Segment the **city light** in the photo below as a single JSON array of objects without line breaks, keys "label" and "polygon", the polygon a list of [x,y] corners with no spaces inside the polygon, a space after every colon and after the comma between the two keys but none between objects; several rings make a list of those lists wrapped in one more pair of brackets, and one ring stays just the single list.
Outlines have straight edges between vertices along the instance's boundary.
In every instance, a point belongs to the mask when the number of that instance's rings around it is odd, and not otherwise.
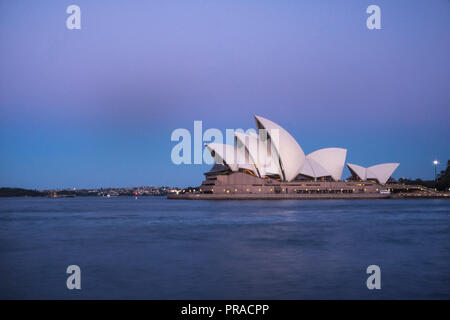
[{"label": "city light", "polygon": [[437,168],[438,162],[439,164],[438,160],[434,160],[433,162],[434,166],[435,176],[435,181],[437,181],[437,170],[436,170]]}]

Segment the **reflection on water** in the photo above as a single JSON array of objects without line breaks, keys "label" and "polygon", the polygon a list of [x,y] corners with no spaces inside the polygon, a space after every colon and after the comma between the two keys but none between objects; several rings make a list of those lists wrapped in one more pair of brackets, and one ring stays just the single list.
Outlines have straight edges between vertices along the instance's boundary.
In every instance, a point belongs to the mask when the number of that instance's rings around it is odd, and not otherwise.
[{"label": "reflection on water", "polygon": [[[417,298],[450,299],[450,200],[394,200],[214,201],[185,201],[160,198],[118,198],[32,199],[0,199],[0,298],[132,298],[155,299],[270,299]],[[66,267],[72,264],[80,265],[82,272],[82,291],[66,290]],[[381,290],[368,290],[366,286],[366,267],[373,264],[381,266]]]}]

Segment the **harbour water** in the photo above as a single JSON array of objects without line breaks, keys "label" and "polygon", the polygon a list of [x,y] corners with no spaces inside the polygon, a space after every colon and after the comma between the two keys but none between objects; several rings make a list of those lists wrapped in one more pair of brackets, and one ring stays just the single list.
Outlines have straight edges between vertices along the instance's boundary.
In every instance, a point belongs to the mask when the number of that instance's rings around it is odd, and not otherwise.
[{"label": "harbour water", "polygon": [[[53,299],[105,299],[109,298],[172,299],[450,299],[450,201],[442,199],[430,200],[337,200],[233,201],[173,201],[160,197],[146,197],[86,198],[81,197],[62,199],[36,198],[0,198],[0,298]],[[81,269],[81,290],[68,290],[66,286],[66,267],[77,264]],[[381,269],[381,290],[368,290],[366,267],[377,264]]]}]

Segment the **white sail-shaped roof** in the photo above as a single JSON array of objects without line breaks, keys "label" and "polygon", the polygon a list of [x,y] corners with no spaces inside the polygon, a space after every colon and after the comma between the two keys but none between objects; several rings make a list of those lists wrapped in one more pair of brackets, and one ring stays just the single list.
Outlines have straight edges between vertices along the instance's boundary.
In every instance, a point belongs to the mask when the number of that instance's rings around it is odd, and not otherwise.
[{"label": "white sail-shaped roof", "polygon": [[347,165],[350,171],[357,176],[363,181],[365,181],[367,178],[367,168],[354,164],[347,163]]},{"label": "white sail-shaped roof", "polygon": [[316,178],[330,176],[330,173],[326,170],[319,164],[315,161],[306,157],[305,162],[300,174],[311,177]]},{"label": "white sail-shaped roof", "polygon": [[367,178],[374,178],[378,180],[381,184],[385,184],[392,174],[397,168],[399,165],[399,163],[383,163],[385,164],[380,164],[372,166],[368,168],[367,169]]},{"label": "white sail-shaped roof", "polygon": [[347,150],[342,148],[323,148],[325,149],[320,149],[311,153],[306,156],[307,159],[313,160],[319,164],[322,168],[326,170],[329,174],[335,181],[339,181],[341,178],[343,170],[345,163]]},{"label": "white sail-shaped roof", "polygon": [[[225,144],[211,143],[205,145],[211,153],[216,163],[226,165],[231,171],[239,171],[239,169],[246,169],[251,171],[256,175],[262,178],[273,175],[279,175],[282,181],[292,181],[300,174],[314,178],[331,176],[336,181],[340,181],[345,163],[347,150],[342,148],[326,148],[315,151],[306,156],[297,141],[282,127],[270,120],[259,116],[255,116],[258,134],[235,131],[235,146]],[[361,180],[376,179],[380,184],[385,184],[400,163],[387,163],[375,165],[368,168],[353,164],[347,163],[348,167],[354,176],[358,176]]]},{"label": "white sail-shaped roof", "polygon": [[266,175],[274,174],[278,174],[281,176],[278,166],[274,163],[273,158],[269,152],[265,152],[263,148],[264,148],[265,144],[260,140],[259,136],[253,133],[247,134],[240,132],[235,132],[236,144],[238,145],[237,149],[240,149],[240,146],[244,146],[247,153],[247,157],[249,164],[253,165],[254,167],[253,171],[258,173],[259,177],[263,177]]},{"label": "white sail-shaped roof", "polygon": [[[277,124],[265,118],[255,115],[255,119],[257,124],[258,129],[265,129],[270,137],[270,141],[276,152],[276,154],[272,154],[272,158],[279,164],[281,172],[281,178],[284,180],[290,181],[294,180],[301,171],[304,165],[305,159],[305,155],[299,144],[297,142],[287,131]],[[274,136],[274,132],[278,133],[276,137]]]},{"label": "white sail-shaped roof", "polygon": [[315,177],[315,172],[314,172],[310,163],[308,159],[305,159],[305,162],[303,167],[300,173],[301,174],[310,177]]},{"label": "white sail-shaped roof", "polygon": [[235,146],[228,145],[226,144],[210,143],[206,144],[206,148],[210,151],[216,163],[220,164],[224,164],[228,166],[232,171],[238,171],[239,168],[237,160],[237,154]]},{"label": "white sail-shaped roof", "polygon": [[322,166],[318,163],[312,159],[306,159],[310,164],[315,174],[315,177],[319,178],[320,177],[325,177],[330,175],[330,173]]},{"label": "white sail-shaped roof", "polygon": [[387,163],[375,165],[367,168],[353,164],[347,163],[347,165],[351,172],[357,175],[360,179],[364,181],[368,179],[376,179],[380,184],[385,184],[399,165],[399,163]]},{"label": "white sail-shaped roof", "polygon": [[255,167],[255,171],[260,177],[261,175],[260,169],[258,165],[258,140],[256,135],[251,134],[247,134],[239,132],[234,132],[237,148],[238,149],[244,148],[246,153],[246,157],[249,164],[251,164]]},{"label": "white sail-shaped roof", "polygon": [[236,146],[235,144],[237,155],[237,160],[238,168],[250,170],[259,176],[258,172],[257,167],[252,155],[249,150],[254,149],[250,145],[250,140],[253,138],[246,134],[238,132],[235,132],[235,138]]}]

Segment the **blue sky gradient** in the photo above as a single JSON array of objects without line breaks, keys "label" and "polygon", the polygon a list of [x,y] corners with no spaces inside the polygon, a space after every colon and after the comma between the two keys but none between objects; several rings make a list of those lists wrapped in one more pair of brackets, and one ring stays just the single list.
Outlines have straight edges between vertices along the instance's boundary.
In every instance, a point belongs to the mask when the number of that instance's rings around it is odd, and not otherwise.
[{"label": "blue sky gradient", "polygon": [[[0,2],[0,186],[35,188],[92,187],[153,185],[183,186],[200,184],[208,165],[173,165],[170,158],[171,149],[176,143],[170,141],[171,132],[177,128],[193,129],[193,120],[203,120],[203,128],[254,128],[254,113],[269,118],[283,126],[297,139],[306,153],[325,147],[343,147],[348,149],[347,162],[370,166],[382,162],[401,162],[394,177],[433,179],[434,173],[433,160],[438,159],[443,165],[450,157],[449,149],[450,134],[450,1],[282,1],[252,0],[70,1],[19,1]],[[82,30],[66,29],[66,7],[72,4],[80,5],[82,14]],[[381,6],[381,30],[367,30],[365,9],[372,3]]]}]

